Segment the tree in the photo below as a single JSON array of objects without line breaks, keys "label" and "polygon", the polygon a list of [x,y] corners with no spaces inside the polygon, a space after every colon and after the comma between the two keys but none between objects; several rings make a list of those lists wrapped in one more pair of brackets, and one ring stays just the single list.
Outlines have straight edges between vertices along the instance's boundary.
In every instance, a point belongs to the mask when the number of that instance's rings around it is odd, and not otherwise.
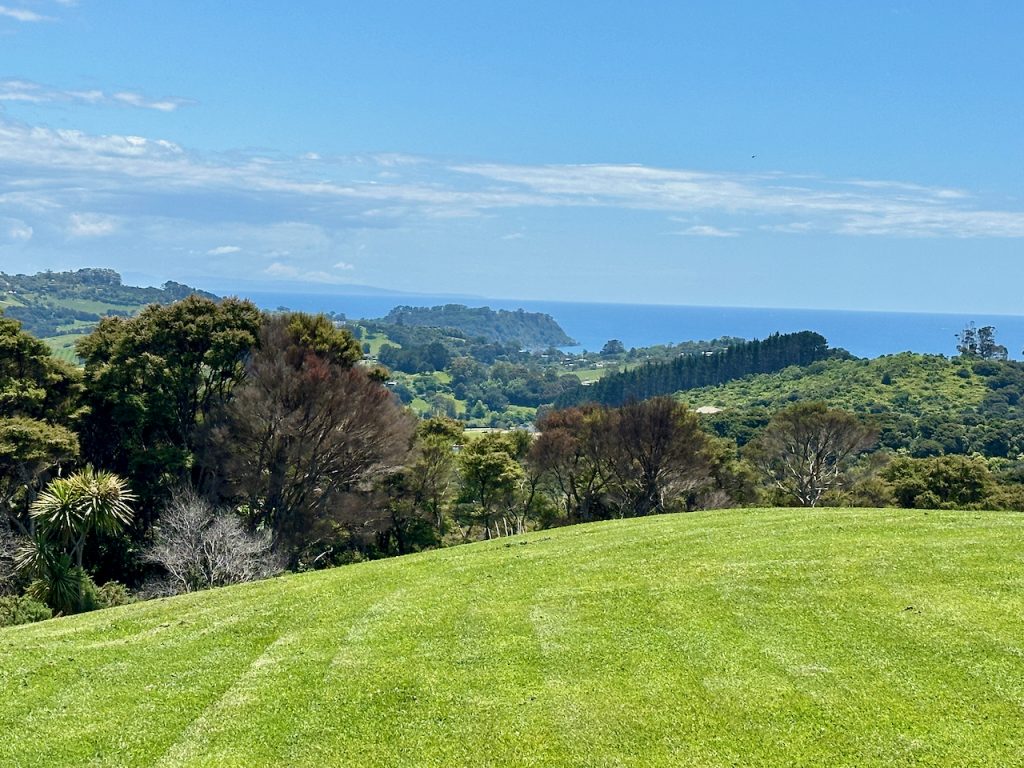
[{"label": "tree", "polygon": [[611,441],[608,447],[612,459],[609,464],[624,515],[637,516],[661,513],[678,504],[685,494],[708,480],[708,465],[704,453],[708,442],[696,416],[682,404],[668,397],[658,397],[648,400],[629,403],[621,408],[610,412],[607,436]]},{"label": "tree", "polygon": [[838,484],[848,462],[857,454],[873,445],[877,436],[877,429],[863,423],[852,413],[830,409],[822,402],[797,403],[777,413],[758,437],[748,445],[745,454],[773,485],[794,497],[802,506],[815,507],[824,492]]},{"label": "tree", "polygon": [[614,356],[624,354],[626,350],[623,343],[617,339],[609,339],[603,346],[599,354],[603,356]]},{"label": "tree", "polygon": [[254,533],[247,531],[240,516],[225,510],[218,510],[192,490],[179,491],[162,514],[154,530],[153,543],[146,553],[146,559],[161,566],[168,574],[177,592],[187,592],[266,578],[281,572],[283,563],[273,549],[269,531]]},{"label": "tree", "polygon": [[65,478],[55,478],[32,504],[31,515],[36,525],[36,534],[29,545],[18,552],[18,568],[33,579],[27,594],[48,604],[54,610],[65,614],[93,608],[87,602],[86,588],[93,585],[83,568],[83,554],[86,540],[90,533],[118,534],[130,523],[134,514],[130,505],[136,500],[125,481],[113,473],[87,467]]},{"label": "tree", "polygon": [[85,363],[85,398],[88,410],[83,419],[81,433],[83,453],[88,460],[133,478],[133,482],[143,501],[142,527],[145,531],[151,524],[159,502],[179,483],[197,480],[198,425],[205,423],[213,411],[229,399],[231,391],[243,378],[245,361],[256,343],[261,314],[251,302],[229,299],[219,302],[193,295],[170,305],[150,305],[133,318],[105,318],[90,335],[80,341],[76,350]]},{"label": "tree", "polygon": [[956,336],[958,340],[957,351],[962,357],[971,357],[986,360],[1005,360],[1007,356],[1007,350],[1005,346],[996,343],[995,336],[996,330],[994,326],[985,326],[977,329],[972,321],[960,332]]},{"label": "tree", "polygon": [[413,461],[409,468],[410,481],[416,507],[429,517],[441,537],[446,533],[445,527],[444,508],[451,496],[456,480],[456,459],[455,448],[464,438],[464,426],[458,422],[447,418],[436,417],[420,423],[417,432],[418,438]]},{"label": "tree", "polygon": [[924,459],[896,458],[882,473],[883,478],[891,483],[893,496],[900,507],[909,508],[945,508],[950,509],[980,508],[988,506],[997,485],[984,459],[979,456],[938,456]]},{"label": "tree", "polygon": [[475,524],[482,525],[486,540],[501,535],[500,521],[504,520],[508,530],[508,519],[514,516],[519,524],[514,532],[521,533],[525,527],[525,521],[515,514],[516,493],[525,477],[523,468],[517,459],[517,447],[513,439],[504,433],[491,432],[468,444],[459,455],[459,465],[461,477],[461,500],[467,505],[469,514],[463,517],[468,524],[464,534],[468,538]]},{"label": "tree", "polygon": [[39,487],[63,465],[76,460],[79,450],[78,438],[69,428],[75,418],[79,403],[81,375],[77,370],[53,358],[45,344],[23,331],[18,322],[0,316],[0,518],[6,517],[8,522],[23,535],[30,535],[32,526],[28,509]]},{"label": "tree", "polygon": [[31,536],[34,532],[33,520],[27,513],[27,508],[33,500],[36,488],[49,475],[58,470],[61,466],[74,460],[78,453],[78,439],[72,431],[62,425],[53,425],[41,420],[18,416],[0,419],[0,509],[6,514],[8,522],[22,535]]},{"label": "tree", "polygon": [[604,410],[596,406],[581,407],[550,411],[538,420],[537,427],[539,434],[531,448],[529,460],[554,492],[568,521],[574,523],[610,517],[606,496],[609,474],[604,452],[606,446]]},{"label": "tree", "polygon": [[136,499],[125,480],[110,472],[87,467],[67,477],[54,479],[32,504],[31,515],[38,528],[40,535],[70,549],[75,565],[81,569],[86,538],[91,533],[118,535],[130,523],[134,515],[131,505]]},{"label": "tree", "polygon": [[375,479],[401,468],[412,444],[413,422],[381,382],[353,363],[362,355],[357,344],[346,331],[334,328],[327,320],[299,314],[269,317],[260,331],[260,342],[246,369],[245,380],[217,416],[209,440],[210,449],[203,462],[221,479],[214,491],[247,508],[252,526],[269,528],[295,564],[301,550],[332,534],[341,495],[369,489]]}]

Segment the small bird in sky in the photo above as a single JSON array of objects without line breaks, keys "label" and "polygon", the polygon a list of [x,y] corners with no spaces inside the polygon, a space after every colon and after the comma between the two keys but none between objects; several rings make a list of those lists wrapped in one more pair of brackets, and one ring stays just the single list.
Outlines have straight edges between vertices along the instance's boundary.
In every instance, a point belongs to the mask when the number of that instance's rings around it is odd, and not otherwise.
[{"label": "small bird in sky", "polygon": [[751,159],[755,159],[757,156],[758,155],[755,154],[751,155]]}]

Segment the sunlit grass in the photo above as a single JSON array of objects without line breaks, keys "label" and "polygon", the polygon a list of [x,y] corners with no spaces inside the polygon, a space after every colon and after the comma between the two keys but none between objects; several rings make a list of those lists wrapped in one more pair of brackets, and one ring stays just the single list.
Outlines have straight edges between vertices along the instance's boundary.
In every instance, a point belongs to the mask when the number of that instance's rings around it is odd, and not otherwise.
[{"label": "sunlit grass", "polygon": [[142,604],[0,631],[0,765],[417,766],[768,766],[1017,765],[1024,748],[1024,517],[1016,514],[867,510],[760,510],[712,512],[585,525]]}]

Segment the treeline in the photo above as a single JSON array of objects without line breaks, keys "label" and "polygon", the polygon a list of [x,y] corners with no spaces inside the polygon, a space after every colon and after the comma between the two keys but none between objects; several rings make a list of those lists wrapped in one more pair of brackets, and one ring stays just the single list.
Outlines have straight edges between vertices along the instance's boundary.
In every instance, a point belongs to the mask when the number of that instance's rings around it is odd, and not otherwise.
[{"label": "treeline", "polygon": [[170,280],[158,288],[123,286],[120,275],[114,269],[90,269],[62,272],[43,272],[32,275],[0,273],[0,295],[8,305],[5,311],[8,317],[19,320],[30,333],[41,338],[58,335],[77,322],[97,323],[104,315],[119,315],[126,316],[136,309],[151,303],[169,303],[193,294],[216,300],[214,295]]},{"label": "treeline", "polygon": [[696,355],[685,355],[669,362],[652,362],[631,370],[607,376],[589,386],[583,386],[562,395],[554,402],[555,407],[562,408],[589,402],[611,405],[620,405],[628,402],[726,382],[753,374],[772,372],[791,366],[804,366],[833,354],[828,348],[826,339],[818,333],[805,331],[791,334],[774,334],[765,339],[731,344],[725,350]]},{"label": "treeline", "polygon": [[428,307],[397,306],[381,321],[385,324],[457,329],[468,337],[478,337],[504,344],[514,343],[527,348],[545,348],[551,346],[569,346],[575,343],[549,314],[528,312],[520,309],[514,311],[493,310],[488,307],[472,308],[459,304]]}]

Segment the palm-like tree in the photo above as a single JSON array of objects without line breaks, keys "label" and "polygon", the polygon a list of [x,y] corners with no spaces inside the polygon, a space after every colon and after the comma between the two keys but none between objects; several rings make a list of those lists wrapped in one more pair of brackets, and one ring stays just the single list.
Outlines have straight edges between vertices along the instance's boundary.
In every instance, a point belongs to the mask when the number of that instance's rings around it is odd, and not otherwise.
[{"label": "palm-like tree", "polygon": [[84,546],[87,535],[92,532],[116,534],[131,522],[134,513],[129,505],[136,500],[125,480],[111,472],[94,469],[90,466],[67,477],[54,479],[33,503],[30,513],[44,537],[54,539],[65,546],[70,546],[76,567],[81,567]]},{"label": "palm-like tree", "polygon": [[82,567],[84,545],[90,532],[115,534],[131,522],[134,514],[130,506],[135,500],[124,479],[113,473],[88,467],[67,477],[54,479],[33,503],[29,513],[36,524],[37,534],[31,545],[22,550],[18,557],[19,568],[35,577],[29,593],[46,602],[52,609],[61,613],[72,613],[81,609],[83,586],[87,577]]}]

